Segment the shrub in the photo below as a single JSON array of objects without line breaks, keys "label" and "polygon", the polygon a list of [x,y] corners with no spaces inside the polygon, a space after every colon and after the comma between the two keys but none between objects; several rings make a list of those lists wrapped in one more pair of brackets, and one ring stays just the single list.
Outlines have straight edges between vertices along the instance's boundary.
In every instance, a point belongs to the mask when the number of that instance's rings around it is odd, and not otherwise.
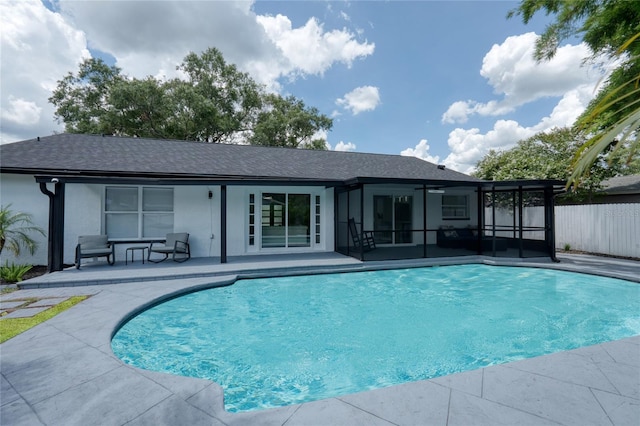
[{"label": "shrub", "polygon": [[25,264],[24,265],[12,263],[10,266],[7,261],[4,266],[0,266],[0,278],[4,281],[8,283],[14,283],[22,281],[22,277],[34,266]]},{"label": "shrub", "polygon": [[571,249],[571,245],[569,243],[565,243],[567,244],[564,244],[564,251],[570,251]]}]

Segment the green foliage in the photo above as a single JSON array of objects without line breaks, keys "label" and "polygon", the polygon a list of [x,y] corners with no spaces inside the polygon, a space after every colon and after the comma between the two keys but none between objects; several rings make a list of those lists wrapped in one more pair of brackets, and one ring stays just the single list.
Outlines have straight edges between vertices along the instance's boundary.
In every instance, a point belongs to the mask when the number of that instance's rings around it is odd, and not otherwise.
[{"label": "green foliage", "polygon": [[22,281],[23,276],[34,266],[25,264],[23,265],[16,265],[13,261],[11,265],[9,265],[7,260],[4,266],[0,266],[0,278],[7,283],[16,283]]},{"label": "green foliage", "polygon": [[265,97],[265,103],[268,109],[258,115],[253,134],[250,139],[250,143],[255,145],[278,146],[296,148],[300,147],[310,149],[327,149],[323,140],[313,139],[314,135],[323,130],[329,130],[332,125],[332,120],[319,112],[316,108],[307,108],[302,101],[291,96],[286,98],[271,94]]},{"label": "green foliage", "polygon": [[98,120],[94,118],[103,116],[110,112],[110,96],[112,87],[123,80],[118,67],[109,67],[100,59],[85,59],[80,65],[77,74],[68,73],[58,84],[49,100],[56,107],[55,118],[65,123],[65,131],[71,133],[78,133],[111,134],[116,133],[109,120]]},{"label": "green foliage", "polygon": [[[517,8],[509,12],[508,17],[521,16],[524,23],[528,23],[538,12],[543,12],[549,15],[555,15],[555,21],[549,24],[536,43],[536,59],[541,60],[551,59],[562,42],[574,36],[582,36],[583,40],[588,44],[594,55],[613,53],[640,29],[640,2],[625,0],[522,0]],[[636,47],[629,52],[639,52]]]},{"label": "green foliage", "polygon": [[592,60],[606,58],[617,61],[617,67],[600,87],[599,93],[576,123],[577,129],[585,135],[584,144],[575,152],[572,162],[572,171],[567,184],[576,187],[583,185],[590,177],[594,164],[599,164],[606,153],[609,165],[616,165],[620,173],[633,173],[640,167],[638,134],[640,127],[640,90],[638,84],[640,80],[640,2],[624,0],[522,0],[519,6],[510,12],[508,18],[519,14],[527,24],[537,12],[555,15],[555,21],[549,25],[537,41],[535,57],[539,60],[548,60],[554,56],[561,42],[575,36],[581,36],[592,52]]},{"label": "green foliage", "polygon": [[[491,180],[539,179],[567,180],[571,172],[571,162],[573,157],[583,144],[584,140],[578,131],[568,128],[559,128],[547,133],[542,132],[520,142],[512,149],[499,152],[492,150],[477,164],[474,175],[482,179]],[[589,199],[600,186],[601,181],[615,175],[617,170],[615,167],[607,167],[602,159],[591,167],[589,176],[580,189],[568,194],[575,199]]]},{"label": "green foliage", "polygon": [[[627,74],[626,69],[622,72],[615,71],[609,79],[607,86],[599,92],[599,96],[592,102],[587,110],[577,121],[577,126],[584,132],[592,135],[576,153],[573,159],[573,171],[569,179],[570,184],[579,185],[588,175],[588,170],[598,159],[602,152],[612,149],[608,159],[609,164],[621,164],[624,174],[640,173],[640,142],[638,138],[640,131],[640,55],[628,61],[629,67],[635,75],[630,81],[619,81]],[[625,45],[638,44],[639,32],[619,49],[618,55],[625,51]]]},{"label": "green foliage", "polygon": [[65,131],[73,133],[102,133],[129,136],[198,141],[212,143],[246,142],[274,146],[324,148],[324,141],[314,141],[311,136],[319,130],[330,130],[333,121],[313,108],[306,108],[300,100],[269,94],[247,74],[239,71],[233,64],[227,64],[218,49],[210,48],[200,54],[189,53],[177,68],[185,77],[162,81],[150,76],[142,80],[123,76],[120,69],[106,66],[100,59],[90,59],[82,63],[77,75],[70,74],[60,81],[49,100],[56,108],[56,118],[65,123]]},{"label": "green foliage", "polygon": [[32,233],[39,233],[44,236],[44,231],[39,227],[34,225],[30,214],[19,212],[15,212],[10,209],[10,205],[0,207],[0,254],[6,246],[16,257],[20,255],[22,247],[26,248],[32,256],[37,248],[37,242],[29,235]]}]

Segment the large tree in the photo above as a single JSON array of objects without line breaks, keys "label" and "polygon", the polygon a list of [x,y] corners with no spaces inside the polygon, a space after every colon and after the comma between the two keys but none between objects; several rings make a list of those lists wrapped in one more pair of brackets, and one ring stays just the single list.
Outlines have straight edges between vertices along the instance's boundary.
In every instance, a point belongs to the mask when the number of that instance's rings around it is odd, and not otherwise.
[{"label": "large tree", "polygon": [[49,100],[56,106],[56,118],[65,124],[65,131],[73,133],[99,133],[165,139],[189,140],[213,143],[222,142],[256,143],[261,145],[324,148],[324,141],[314,141],[310,138],[320,130],[329,131],[333,121],[313,108],[306,108],[302,102],[293,97],[284,98],[268,93],[246,73],[241,72],[232,64],[227,64],[218,49],[211,48],[198,55],[190,52],[177,68],[183,74],[183,78],[160,80],[150,76],[143,80],[124,76],[119,68],[106,65],[101,59],[91,59],[83,61],[77,74],[70,73],[60,81]]},{"label": "large tree", "polygon": [[57,86],[49,100],[56,107],[55,116],[58,121],[65,123],[65,131],[72,133],[105,133],[110,134],[114,133],[113,125],[106,118],[111,112],[111,90],[124,80],[120,68],[106,65],[101,59],[90,58],[83,61],[80,65],[77,74],[69,73],[61,80],[59,80]]},{"label": "large tree", "polygon": [[272,145],[296,148],[319,149],[326,149],[325,141],[317,136],[319,132],[330,130],[333,121],[328,117],[319,113],[318,109],[305,107],[304,102],[293,97],[284,98],[273,94],[265,97],[267,108],[258,115],[253,134],[250,139],[251,144],[258,145]]},{"label": "large tree", "polygon": [[[569,178],[571,170],[571,160],[584,141],[580,133],[570,128],[558,128],[548,132],[542,132],[520,142],[514,147],[508,150],[500,151],[491,150],[476,166],[475,176],[487,180],[536,179],[550,179],[565,180]],[[580,188],[569,193],[569,198],[576,199],[591,199],[595,191],[600,188],[600,182],[604,179],[614,176],[618,170],[617,166],[610,167],[606,165],[602,156],[599,161],[592,165],[589,175],[584,181]]]},{"label": "large tree", "polygon": [[552,58],[563,41],[573,37],[581,37],[592,51],[592,61],[607,58],[619,64],[602,85],[597,96],[578,120],[576,126],[588,137],[573,158],[572,173],[569,178],[569,183],[578,184],[588,176],[592,165],[600,160],[601,155],[613,146],[609,162],[621,162],[631,165],[638,160],[639,145],[638,140],[638,130],[640,126],[640,90],[638,84],[640,80],[640,2],[625,0],[587,0],[573,1],[551,0],[523,0],[508,16],[520,15],[526,24],[540,11],[555,16],[555,21],[549,24],[536,43],[536,59],[543,60]]}]

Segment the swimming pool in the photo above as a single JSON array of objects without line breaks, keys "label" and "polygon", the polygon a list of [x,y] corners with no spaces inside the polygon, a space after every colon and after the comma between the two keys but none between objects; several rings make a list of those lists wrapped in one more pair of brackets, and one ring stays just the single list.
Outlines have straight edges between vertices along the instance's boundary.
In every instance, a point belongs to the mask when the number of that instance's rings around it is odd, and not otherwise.
[{"label": "swimming pool", "polygon": [[160,304],[131,319],[115,335],[112,342],[114,353],[126,362],[141,368],[214,380],[225,389],[225,406],[228,411],[246,411],[303,402],[449,374],[640,334],[640,285],[625,281],[552,270],[478,265],[453,266],[264,279],[241,280],[230,286],[192,293]]}]

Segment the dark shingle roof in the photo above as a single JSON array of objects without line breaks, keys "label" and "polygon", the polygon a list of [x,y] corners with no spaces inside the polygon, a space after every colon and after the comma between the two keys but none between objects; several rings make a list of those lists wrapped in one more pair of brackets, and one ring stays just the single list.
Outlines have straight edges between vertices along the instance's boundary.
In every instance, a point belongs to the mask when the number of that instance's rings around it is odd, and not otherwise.
[{"label": "dark shingle roof", "polygon": [[434,164],[413,157],[347,152],[305,150],[241,145],[211,144],[170,140],[160,140],[75,134],[61,134],[9,144],[0,145],[0,168],[5,172],[44,174],[49,173],[59,174],[63,173],[111,176],[190,177],[260,179],[281,179],[331,181],[345,181],[356,178],[377,178],[469,182],[479,182],[476,178],[451,170],[439,168]]},{"label": "dark shingle roof", "polygon": [[640,175],[628,175],[626,176],[620,176],[608,179],[602,182],[602,192],[613,195],[614,194],[640,194]]}]

